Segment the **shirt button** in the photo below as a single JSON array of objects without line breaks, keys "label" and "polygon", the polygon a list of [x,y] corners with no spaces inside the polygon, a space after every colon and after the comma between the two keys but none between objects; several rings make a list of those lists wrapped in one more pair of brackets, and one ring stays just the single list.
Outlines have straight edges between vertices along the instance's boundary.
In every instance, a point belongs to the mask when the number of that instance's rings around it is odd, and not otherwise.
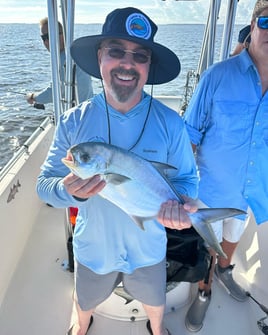
[{"label": "shirt button", "polygon": [[255,164],[254,163],[253,161],[250,161],[250,164],[251,166]]},{"label": "shirt button", "polygon": [[258,121],[256,121],[256,126],[259,126],[260,122]]}]

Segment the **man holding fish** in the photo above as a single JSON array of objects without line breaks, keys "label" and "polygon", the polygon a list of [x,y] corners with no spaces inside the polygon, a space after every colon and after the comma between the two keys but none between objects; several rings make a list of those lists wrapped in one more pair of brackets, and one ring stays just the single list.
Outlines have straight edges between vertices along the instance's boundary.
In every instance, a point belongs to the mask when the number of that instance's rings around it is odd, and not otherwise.
[{"label": "man holding fish", "polygon": [[[165,305],[166,275],[166,227],[180,230],[191,226],[197,207],[192,199],[196,197],[198,180],[196,172],[195,162],[190,143],[184,124],[178,114],[144,92],[143,88],[145,84],[162,84],[175,78],[180,73],[180,63],[177,57],[172,51],[153,40],[157,27],[146,14],[135,8],[125,8],[112,11],[107,17],[100,35],[82,37],[74,41],[71,48],[71,54],[77,64],[86,72],[102,80],[104,91],[93,98],[91,102],[85,102],[63,114],[59,122],[54,139],[38,180],[37,190],[40,198],[56,207],[66,207],[73,206],[79,208],[73,239],[75,266],[75,295],[78,320],[66,334],[85,335],[92,324],[94,308],[108,297],[117,285],[122,281],[127,292],[142,303],[148,316],[147,328],[149,333],[155,335],[167,335],[171,333],[164,327],[163,320]],[[148,161],[159,162],[153,165]],[[92,164],[95,169],[91,175]]]}]

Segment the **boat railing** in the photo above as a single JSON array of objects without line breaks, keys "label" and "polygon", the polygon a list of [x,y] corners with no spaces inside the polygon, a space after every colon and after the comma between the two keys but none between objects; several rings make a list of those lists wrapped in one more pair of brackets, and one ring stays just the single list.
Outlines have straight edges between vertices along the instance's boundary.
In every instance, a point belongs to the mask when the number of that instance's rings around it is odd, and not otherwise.
[{"label": "boat railing", "polygon": [[199,81],[200,77],[200,76],[196,71],[192,70],[191,70],[187,72],[186,83],[184,87],[184,91],[182,97],[181,105],[180,110],[180,114],[182,117],[187,108],[194,91]]},{"label": "boat railing", "polygon": [[[53,101],[54,105],[55,122],[56,126],[61,114],[66,110],[73,106],[73,77],[74,73],[73,68],[73,62],[70,53],[70,47],[73,39],[74,29],[74,0],[59,0],[61,11],[63,27],[66,61],[66,76],[64,84],[61,81],[60,74],[60,56],[58,22],[61,22],[58,12],[58,0],[47,0],[48,14],[49,21],[48,19],[49,36],[50,36],[49,40],[51,64],[51,72],[53,85],[52,88]],[[63,84],[64,90],[60,90]]]},{"label": "boat railing", "polygon": [[8,173],[10,170],[21,157],[26,154],[29,154],[29,148],[30,146],[46,128],[48,125],[53,123],[53,119],[51,117],[47,117],[32,134],[25,142],[20,148],[8,162],[2,169],[0,172],[0,183]]}]

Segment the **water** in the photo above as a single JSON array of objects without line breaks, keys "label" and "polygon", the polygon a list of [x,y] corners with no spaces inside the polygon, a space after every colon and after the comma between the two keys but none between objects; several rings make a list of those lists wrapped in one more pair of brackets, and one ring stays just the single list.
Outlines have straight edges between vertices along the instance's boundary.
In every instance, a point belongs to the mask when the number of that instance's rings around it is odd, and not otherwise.
[{"label": "water", "polygon": [[[49,85],[50,81],[50,56],[48,52],[44,47],[39,36],[39,26],[36,24],[0,24],[0,80],[0,170],[27,139],[35,129],[39,126],[46,116],[53,114],[53,104],[47,104],[45,110],[38,110],[28,104],[25,98],[25,94],[29,92],[37,92]],[[168,84],[154,86],[154,95],[162,94],[167,95],[182,94],[186,79],[187,71],[196,69],[203,36],[204,25],[164,25],[160,26],[156,37],[156,41],[170,48],[177,54],[180,59],[182,69],[179,77]],[[100,33],[101,25],[94,25],[77,25],[75,29],[75,37]],[[101,89],[101,85],[99,80],[93,78],[94,93],[98,93]],[[150,91],[150,87],[146,87],[146,91]]]}]

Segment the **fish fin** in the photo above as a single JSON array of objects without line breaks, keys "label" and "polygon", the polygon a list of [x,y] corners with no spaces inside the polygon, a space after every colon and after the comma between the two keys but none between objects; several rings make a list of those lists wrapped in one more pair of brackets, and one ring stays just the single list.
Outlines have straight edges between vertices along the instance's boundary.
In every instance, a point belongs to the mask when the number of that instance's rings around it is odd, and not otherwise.
[{"label": "fish fin", "polygon": [[205,221],[210,223],[230,217],[234,217],[234,216],[246,214],[246,212],[242,210],[234,208],[201,208],[199,209],[198,210],[199,216],[203,218]]},{"label": "fish fin", "polygon": [[134,221],[137,226],[143,230],[145,230],[144,225],[144,218],[137,216],[131,216],[132,220]]},{"label": "fish fin", "polygon": [[166,171],[164,170],[174,169],[172,170],[177,170],[177,168],[166,163],[157,162],[153,161],[150,161],[150,163],[162,174]]},{"label": "fish fin", "polygon": [[173,185],[168,179],[168,178],[166,177],[165,170],[173,169],[174,170],[178,170],[177,167],[175,167],[166,163],[157,162],[153,161],[149,161],[159,173],[162,177],[168,184],[171,189],[172,189],[176,196],[178,201],[182,204],[186,203],[185,202],[181,195],[179,194]]},{"label": "fish fin", "polygon": [[186,203],[185,202],[183,198],[178,192],[175,188],[173,184],[169,181],[165,174],[165,170],[170,169],[176,169],[177,171],[177,168],[172,166],[165,163],[152,162],[151,160],[151,163],[156,169],[162,177],[167,183],[172,190],[176,196],[178,201],[182,204]]},{"label": "fish fin", "polygon": [[128,177],[123,175],[111,173],[107,173],[109,174],[105,174],[105,178],[104,178],[107,183],[110,183],[114,185],[119,185],[124,183],[130,180],[132,180]]},{"label": "fish fin", "polygon": [[144,221],[151,219],[147,217],[146,218],[137,216],[131,215],[131,217],[135,224],[144,231],[145,231],[144,225]]},{"label": "fish fin", "polygon": [[194,228],[207,244],[213,249],[220,255],[227,258],[226,254],[224,253],[220,244],[215,234],[211,224],[212,223],[225,218],[231,217],[242,214],[245,214],[245,212],[241,210],[233,208],[200,208],[197,212],[190,214],[191,221]]},{"label": "fish fin", "polygon": [[155,219],[155,216],[149,217],[143,217],[131,215],[132,220],[136,223],[138,227],[139,227],[143,230],[145,231],[144,224],[145,221],[151,220]]},{"label": "fish fin", "polygon": [[196,223],[191,222],[194,228],[197,232],[207,244],[209,248],[210,247],[211,248],[221,256],[225,258],[227,258],[227,257],[218,241],[216,236],[212,228],[211,223],[203,221]]},{"label": "fish fin", "polygon": [[185,201],[182,196],[182,195],[178,193],[178,192],[175,188],[173,184],[171,183],[170,182],[165,176],[162,177],[166,180],[170,187],[173,191],[177,198],[178,199],[174,199],[177,200],[180,204],[184,204],[185,202]]}]

